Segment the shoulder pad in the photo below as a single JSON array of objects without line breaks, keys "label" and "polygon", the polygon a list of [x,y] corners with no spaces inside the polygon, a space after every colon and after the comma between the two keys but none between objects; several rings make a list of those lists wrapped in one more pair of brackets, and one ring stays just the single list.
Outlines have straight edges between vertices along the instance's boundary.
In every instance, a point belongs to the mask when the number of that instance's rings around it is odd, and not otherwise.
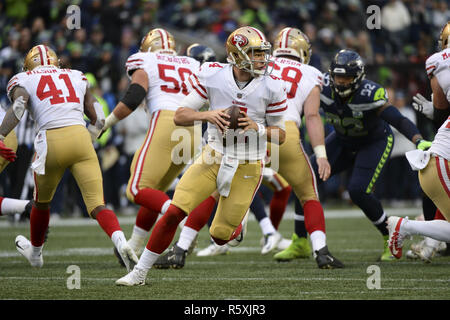
[{"label": "shoulder pad", "polygon": [[12,102],[11,96],[10,95],[14,87],[15,88],[17,86],[24,86],[24,77],[26,74],[24,71],[13,76],[9,81],[6,88],[7,90],[7,95],[10,101]]},{"label": "shoulder pad", "polygon": [[348,104],[349,108],[355,111],[366,111],[378,108],[382,106],[387,103],[388,99],[387,91],[380,85],[370,80],[364,79],[361,84],[361,85],[355,93],[353,98]]},{"label": "shoulder pad", "polygon": [[148,52],[137,52],[129,57],[126,62],[125,66],[126,68],[127,73],[131,78],[132,71],[139,69],[143,69],[145,65],[145,62],[149,54],[152,54]]},{"label": "shoulder pad", "polygon": [[203,77],[207,77],[211,76],[224,69],[227,65],[227,64],[215,62],[206,62],[201,65],[199,71],[199,76]]}]

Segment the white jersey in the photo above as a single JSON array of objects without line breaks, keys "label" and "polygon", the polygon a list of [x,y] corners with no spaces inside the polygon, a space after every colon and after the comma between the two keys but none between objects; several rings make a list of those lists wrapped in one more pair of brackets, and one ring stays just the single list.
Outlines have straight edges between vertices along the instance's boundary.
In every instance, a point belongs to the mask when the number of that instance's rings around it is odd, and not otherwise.
[{"label": "white jersey", "polygon": [[439,129],[432,143],[432,145],[429,150],[430,152],[446,159],[450,161],[450,117],[448,117],[448,118],[442,125]]},{"label": "white jersey", "polygon": [[447,99],[450,103],[450,48],[447,48],[430,56],[426,61],[426,71],[429,78],[435,76]]},{"label": "white jersey", "polygon": [[13,88],[17,86],[23,87],[30,96],[29,103],[29,110],[32,117],[35,121],[37,130],[43,130],[68,126],[73,125],[86,125],[84,118],[84,99],[88,84],[87,80],[83,73],[77,70],[67,69],[61,69],[54,66],[42,66],[30,71],[19,73],[12,77],[7,86],[7,91],[8,97],[12,100],[10,95]]},{"label": "white jersey", "polygon": [[[194,91],[190,94],[198,95],[201,101],[194,106],[188,104],[187,99],[182,102],[182,106],[199,110],[207,99],[209,99],[211,110],[225,109],[233,105],[239,106],[252,120],[259,124],[266,126],[267,117],[274,116],[284,116],[287,109],[287,98],[283,81],[273,76],[261,76],[254,78],[241,90],[237,85],[234,78],[232,65],[214,62],[203,64],[198,75],[193,74],[188,80],[188,84]],[[259,137],[255,130],[249,130],[246,134],[241,137],[241,143],[238,143],[231,148],[223,148],[223,142],[222,135],[215,125],[208,123],[208,143],[214,150],[218,152],[240,160],[258,160],[263,159],[266,153],[267,142],[265,137]]]},{"label": "white jersey", "polygon": [[296,61],[291,59],[281,58],[275,58],[272,74],[280,78],[286,82],[286,89],[288,100],[288,108],[285,117],[285,121],[294,121],[299,128],[301,124],[301,118],[303,111],[303,105],[311,91],[315,86],[319,86],[320,90],[322,90],[322,83],[323,75],[319,70],[313,67]]},{"label": "white jersey", "polygon": [[151,52],[139,52],[130,56],[126,63],[127,74],[131,76],[133,70],[142,69],[148,74],[149,87],[145,101],[151,115],[154,111],[163,110],[170,110],[175,111],[180,105],[180,103],[189,92],[184,82],[192,73],[197,73],[200,65],[198,61],[192,58],[184,56],[175,56],[164,54],[159,54]]}]

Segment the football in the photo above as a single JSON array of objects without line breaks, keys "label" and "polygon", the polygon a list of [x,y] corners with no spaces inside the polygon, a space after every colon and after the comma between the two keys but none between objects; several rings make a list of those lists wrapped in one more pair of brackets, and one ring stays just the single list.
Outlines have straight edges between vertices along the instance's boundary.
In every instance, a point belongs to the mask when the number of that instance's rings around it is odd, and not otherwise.
[{"label": "football", "polygon": [[227,119],[230,123],[230,124],[227,129],[231,129],[235,130],[239,128],[238,123],[239,121],[237,120],[243,116],[240,113],[240,108],[237,106],[231,106],[225,110],[225,113],[229,115],[230,117],[231,118]]}]

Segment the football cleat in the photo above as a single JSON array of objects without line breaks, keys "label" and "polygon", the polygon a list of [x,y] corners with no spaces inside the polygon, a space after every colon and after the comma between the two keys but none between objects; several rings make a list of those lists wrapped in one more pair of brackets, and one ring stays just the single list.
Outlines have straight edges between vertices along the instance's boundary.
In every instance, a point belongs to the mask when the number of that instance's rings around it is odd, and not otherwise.
[{"label": "football cleat", "polygon": [[122,244],[120,248],[117,248],[117,251],[128,272],[130,272],[138,262],[138,260],[137,256],[133,250],[126,241],[124,244]]},{"label": "football cleat", "polygon": [[249,212],[249,210],[248,209],[241,223],[242,227],[242,229],[240,233],[236,238],[232,240],[227,243],[229,246],[234,247],[238,246],[243,240],[245,236],[247,231],[247,227]]},{"label": "football cleat", "polygon": [[167,269],[171,267],[171,268],[176,269],[180,269],[184,267],[187,254],[187,250],[184,250],[176,245],[175,243],[175,245],[170,248],[168,252],[164,255],[160,255],[156,261],[153,265],[154,268],[159,269]]},{"label": "football cleat", "polygon": [[229,253],[229,246],[226,244],[221,246],[217,244],[214,242],[212,242],[209,246],[204,249],[200,250],[201,251],[197,252],[197,256],[202,257],[209,256],[213,256],[227,254]]},{"label": "football cleat", "polygon": [[22,221],[26,221],[30,219],[30,216],[32,208],[32,201],[29,201],[25,207],[24,210],[20,215],[19,221],[24,222]]},{"label": "football cleat", "polygon": [[420,242],[420,246],[418,245],[414,245],[416,246],[411,245],[411,251],[419,258],[427,263],[431,263],[432,259],[437,255],[439,251],[445,250],[446,245],[445,242],[442,242],[428,237],[424,237],[424,240]]},{"label": "football cleat", "polygon": [[282,238],[278,244],[277,247],[278,250],[284,250],[286,249],[291,245],[292,241],[293,240],[289,239]]},{"label": "football cleat", "polygon": [[390,251],[395,258],[400,259],[402,255],[402,251],[403,243],[405,236],[406,236],[404,232],[401,232],[401,227],[402,223],[406,223],[408,221],[408,217],[404,218],[400,217],[392,216],[387,219],[387,228],[389,231],[389,237],[388,244]]},{"label": "football cleat", "polygon": [[135,266],[132,271],[123,277],[117,280],[116,280],[115,284],[121,286],[141,286],[145,285],[146,275],[147,277],[147,271],[139,268]]},{"label": "football cleat", "polygon": [[283,251],[279,252],[274,255],[274,259],[280,262],[287,262],[295,259],[304,258],[308,258],[311,256],[312,252],[310,244],[307,238],[299,237],[294,233],[292,236],[292,241],[288,248],[284,249]]},{"label": "football cleat", "polygon": [[385,235],[387,236],[383,236],[384,242],[384,249],[382,254],[379,259],[379,261],[395,261],[396,259],[392,254],[390,250],[388,245],[389,235]]},{"label": "football cleat", "polygon": [[15,240],[15,245],[18,252],[22,254],[29,262],[33,267],[41,268],[43,265],[43,258],[42,251],[40,251],[39,255],[33,255],[33,251],[31,243],[28,239],[21,235],[18,235]]},{"label": "football cleat", "polygon": [[282,238],[281,234],[278,232],[274,232],[276,233],[271,233],[264,236],[264,238],[265,242],[263,248],[262,246],[261,254],[265,255],[266,254],[276,249],[278,244],[281,240]]},{"label": "football cleat", "polygon": [[327,269],[344,268],[344,264],[340,261],[334,257],[333,257],[329,251],[327,245],[319,250],[315,251],[315,259],[320,269]]}]

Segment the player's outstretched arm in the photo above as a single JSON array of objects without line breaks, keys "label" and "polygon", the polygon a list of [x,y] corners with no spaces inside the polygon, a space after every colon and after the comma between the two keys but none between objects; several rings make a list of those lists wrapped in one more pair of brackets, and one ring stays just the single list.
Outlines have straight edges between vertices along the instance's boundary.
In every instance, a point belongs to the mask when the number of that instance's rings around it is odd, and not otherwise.
[{"label": "player's outstretched arm", "polygon": [[320,101],[320,88],[317,86],[312,89],[304,103],[303,108],[306,122],[306,126],[316,158],[316,160],[318,167],[318,172],[321,180],[325,181],[329,178],[331,171],[331,167],[327,159],[325,144],[324,139],[325,141],[324,127],[319,113]]},{"label": "player's outstretched arm", "polygon": [[379,108],[378,113],[379,116],[395,128],[406,137],[415,144],[418,149],[425,150],[431,146],[431,142],[424,140],[418,129],[415,124],[401,114],[396,107],[390,105],[386,104]]},{"label": "player's outstretched arm", "polygon": [[118,102],[118,103],[111,113],[105,120],[105,124],[102,131],[103,132],[114,125],[119,121],[123,119],[133,112],[137,108],[147,95],[148,85],[148,76],[146,72],[142,69],[138,69],[132,73],[132,81],[125,94],[121,101]]}]

